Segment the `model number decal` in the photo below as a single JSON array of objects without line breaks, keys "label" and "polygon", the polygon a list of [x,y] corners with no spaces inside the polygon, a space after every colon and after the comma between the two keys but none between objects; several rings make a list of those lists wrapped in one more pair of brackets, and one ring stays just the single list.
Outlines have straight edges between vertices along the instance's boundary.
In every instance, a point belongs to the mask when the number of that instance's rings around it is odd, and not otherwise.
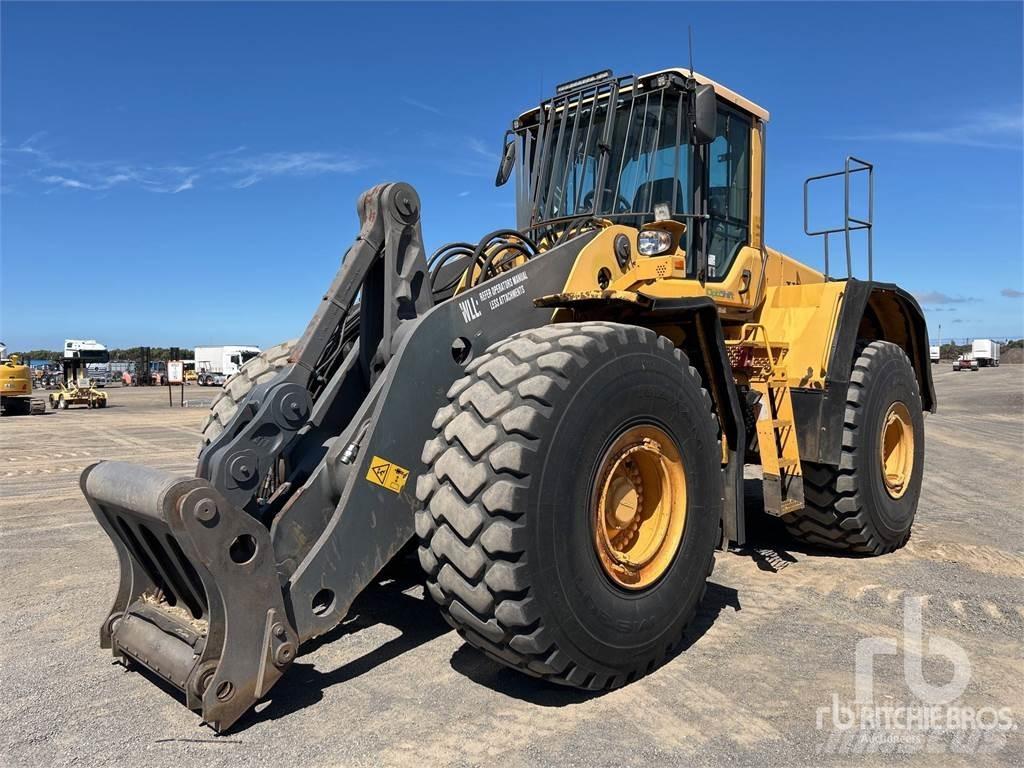
[{"label": "model number decal", "polygon": [[459,301],[458,305],[463,317],[464,322],[468,323],[481,317],[483,308],[493,312],[511,301],[525,294],[526,290],[524,284],[529,277],[525,272],[518,272],[481,290],[478,294]]}]

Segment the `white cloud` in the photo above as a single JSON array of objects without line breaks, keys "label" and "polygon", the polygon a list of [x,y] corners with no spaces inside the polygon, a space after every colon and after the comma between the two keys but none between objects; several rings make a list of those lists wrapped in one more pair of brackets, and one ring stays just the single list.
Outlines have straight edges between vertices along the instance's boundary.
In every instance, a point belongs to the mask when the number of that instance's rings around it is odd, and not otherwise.
[{"label": "white cloud", "polygon": [[135,188],[154,193],[177,194],[196,188],[199,178],[213,179],[219,176],[233,188],[243,189],[270,178],[282,176],[305,177],[326,174],[349,174],[367,167],[365,162],[352,156],[330,152],[275,152],[247,154],[245,145],[210,153],[194,163],[167,165],[110,161],[83,161],[58,158],[38,144],[45,134],[37,134],[13,148],[0,142],[0,156],[7,167],[5,174],[8,178],[19,173],[53,191],[58,189],[99,192],[116,188]]},{"label": "white cloud", "polygon": [[401,97],[401,101],[406,104],[428,112],[440,115],[442,112],[439,108],[407,96]]},{"label": "white cloud", "polygon": [[366,167],[365,163],[352,157],[322,152],[276,152],[247,157],[240,157],[213,169],[215,172],[238,177],[232,184],[235,188],[247,188],[272,176],[310,176],[334,173],[353,173]]},{"label": "white cloud", "polygon": [[478,138],[470,137],[468,140],[468,145],[471,151],[480,156],[488,159],[497,162],[498,156],[496,153],[489,149],[487,144]]},{"label": "white cloud", "polygon": [[41,179],[46,183],[58,185],[62,187],[74,189],[87,189],[93,190],[98,189],[92,185],[75,179],[72,179],[57,175],[52,175]]},{"label": "white cloud", "polygon": [[921,292],[914,292],[913,294],[920,303],[926,305],[940,305],[958,303],[976,302],[980,300],[973,297],[968,297],[958,296],[954,297],[937,291],[925,291]]},{"label": "white cloud", "polygon": [[982,112],[966,120],[952,121],[946,119],[939,122],[935,128],[923,129],[896,129],[858,135],[838,137],[843,139],[898,142],[922,144],[940,144],[999,149],[1024,149],[1024,108],[1018,107],[1012,110]]}]

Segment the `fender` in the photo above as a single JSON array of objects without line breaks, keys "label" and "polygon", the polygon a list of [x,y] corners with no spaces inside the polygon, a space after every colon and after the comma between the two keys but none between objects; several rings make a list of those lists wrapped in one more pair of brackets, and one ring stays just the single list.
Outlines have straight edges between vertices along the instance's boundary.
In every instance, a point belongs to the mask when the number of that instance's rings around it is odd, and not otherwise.
[{"label": "fender", "polygon": [[918,303],[910,294],[893,284],[848,279],[830,351],[824,390],[792,389],[792,396],[802,460],[824,464],[837,465],[840,459],[844,417],[851,373],[858,341],[888,341],[899,345],[907,353],[916,374],[924,410],[934,413],[938,410],[928,353],[928,334],[924,315]]},{"label": "fender", "polygon": [[579,293],[562,293],[536,299],[535,303],[541,306],[571,311],[576,320],[605,320],[635,324],[656,329],[669,325],[678,327],[682,332],[681,348],[698,371],[712,397],[724,441],[724,475],[722,509],[722,548],[727,548],[730,542],[741,547],[745,542],[743,467],[745,460],[745,429],[740,397],[728,359],[717,305],[710,297],[660,298],[638,292],[594,291]]}]

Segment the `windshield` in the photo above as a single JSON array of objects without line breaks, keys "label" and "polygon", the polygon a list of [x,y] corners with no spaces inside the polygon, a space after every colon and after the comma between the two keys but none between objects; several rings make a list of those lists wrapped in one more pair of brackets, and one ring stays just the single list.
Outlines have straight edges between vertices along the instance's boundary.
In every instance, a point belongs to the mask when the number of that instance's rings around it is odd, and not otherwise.
[{"label": "windshield", "polygon": [[[518,226],[525,230],[541,223],[593,214],[633,225],[653,218],[654,205],[665,203],[673,218],[685,219],[690,210],[690,177],[691,155],[683,94],[670,86],[642,91],[635,85],[622,94],[618,81],[554,98],[542,106],[535,124],[519,130],[517,185]],[[614,104],[613,117],[609,122],[609,104]]]},{"label": "windshield", "polygon": [[110,358],[108,350],[79,350],[77,353],[78,358],[86,364],[108,363]]}]

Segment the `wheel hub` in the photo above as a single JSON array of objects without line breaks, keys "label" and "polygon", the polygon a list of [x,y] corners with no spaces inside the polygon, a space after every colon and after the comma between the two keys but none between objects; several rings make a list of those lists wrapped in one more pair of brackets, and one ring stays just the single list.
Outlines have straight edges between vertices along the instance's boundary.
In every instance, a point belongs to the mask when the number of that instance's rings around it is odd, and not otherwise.
[{"label": "wheel hub", "polygon": [[627,430],[617,438],[607,452],[599,468],[596,498],[594,504],[595,546],[602,569],[616,585],[629,589],[642,589],[655,583],[669,567],[679,547],[685,523],[687,499],[684,466],[674,442],[661,428],[645,425]]},{"label": "wheel hub", "polygon": [[904,403],[897,401],[890,406],[883,420],[880,438],[879,453],[882,478],[887,491],[892,498],[898,499],[906,492],[912,474],[914,462],[914,432],[909,410]]}]

